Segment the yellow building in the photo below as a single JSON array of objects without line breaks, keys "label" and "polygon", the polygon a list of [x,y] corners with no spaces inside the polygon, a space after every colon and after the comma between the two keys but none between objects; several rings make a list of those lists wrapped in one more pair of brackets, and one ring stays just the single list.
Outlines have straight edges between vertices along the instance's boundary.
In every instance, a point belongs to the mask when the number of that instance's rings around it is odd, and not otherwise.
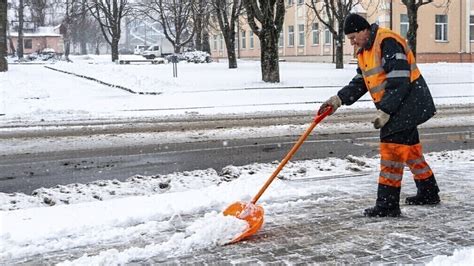
[{"label": "yellow building", "polygon": [[[418,13],[417,50],[417,62],[474,62],[474,0],[458,0],[454,1],[440,0],[435,0],[431,3],[421,6]],[[285,0],[286,8],[285,20],[279,42],[279,50],[280,58],[290,61],[302,61],[333,62],[335,48],[332,35],[315,16],[314,11],[308,6],[311,0]],[[373,1],[367,0],[355,7],[353,11],[366,17],[370,23],[376,23],[383,27],[391,28],[405,37],[408,29],[408,20],[406,8],[399,0],[380,0],[376,6]],[[257,36],[253,34],[244,17],[239,20],[236,54],[241,58],[260,58],[260,44]],[[226,58],[224,39],[220,33],[216,33],[211,36],[211,48],[212,56],[216,58]],[[355,51],[346,38],[344,45],[344,61],[347,62],[352,59]]]}]

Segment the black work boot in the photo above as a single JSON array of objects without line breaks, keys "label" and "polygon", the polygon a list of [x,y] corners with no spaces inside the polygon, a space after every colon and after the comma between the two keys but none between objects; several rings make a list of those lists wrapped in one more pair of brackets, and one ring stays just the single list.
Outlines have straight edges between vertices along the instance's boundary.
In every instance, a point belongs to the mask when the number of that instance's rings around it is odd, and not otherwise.
[{"label": "black work boot", "polygon": [[368,208],[364,210],[364,216],[371,217],[397,217],[401,215],[399,204],[400,194],[400,188],[393,187],[385,185],[379,184],[378,186],[378,190],[376,204],[374,207]]},{"label": "black work boot", "polygon": [[415,196],[407,197],[405,201],[407,205],[434,205],[440,203],[440,199],[438,193],[439,193],[439,189],[436,181],[434,175],[433,175],[428,178],[424,180],[415,180],[417,188],[417,195]]}]

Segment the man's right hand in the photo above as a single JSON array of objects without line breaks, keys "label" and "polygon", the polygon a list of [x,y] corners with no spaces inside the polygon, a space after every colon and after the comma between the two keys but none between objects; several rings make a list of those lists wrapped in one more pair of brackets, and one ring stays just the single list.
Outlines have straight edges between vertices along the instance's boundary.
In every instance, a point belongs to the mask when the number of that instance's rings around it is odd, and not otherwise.
[{"label": "man's right hand", "polygon": [[332,106],[332,111],[329,115],[333,114],[342,104],[342,102],[339,96],[335,95],[333,96],[332,96],[321,105],[318,111],[318,115],[324,112],[325,110],[328,106]]}]

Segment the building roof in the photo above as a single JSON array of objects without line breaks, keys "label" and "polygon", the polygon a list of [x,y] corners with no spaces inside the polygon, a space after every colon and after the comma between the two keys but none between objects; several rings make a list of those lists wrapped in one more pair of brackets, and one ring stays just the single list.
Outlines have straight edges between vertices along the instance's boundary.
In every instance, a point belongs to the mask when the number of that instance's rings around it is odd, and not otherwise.
[{"label": "building roof", "polygon": [[[36,31],[34,32],[24,32],[23,35],[25,37],[62,37],[62,35],[57,32],[59,29],[59,27],[56,27],[48,26],[46,27],[38,27]],[[14,37],[18,36],[18,32],[10,32],[10,36],[14,36]]]}]

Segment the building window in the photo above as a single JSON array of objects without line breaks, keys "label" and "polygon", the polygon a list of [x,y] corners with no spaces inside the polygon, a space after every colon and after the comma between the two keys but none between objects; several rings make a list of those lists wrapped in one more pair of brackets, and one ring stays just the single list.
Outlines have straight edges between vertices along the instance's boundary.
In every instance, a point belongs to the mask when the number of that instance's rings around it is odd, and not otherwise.
[{"label": "building window", "polygon": [[305,39],[304,24],[299,24],[298,27],[298,45],[300,46],[304,46],[305,44]]},{"label": "building window", "polygon": [[246,49],[246,31],[242,31],[241,35],[242,37],[242,49]]},{"label": "building window", "polygon": [[474,42],[474,15],[471,15],[470,18],[470,26],[469,24],[470,32],[470,41],[473,42]]},{"label": "building window", "polygon": [[32,49],[32,39],[24,39],[24,48],[27,49]]},{"label": "building window", "polygon": [[223,49],[223,36],[221,33],[219,36],[219,50],[222,51]]},{"label": "building window", "polygon": [[290,6],[293,5],[293,0],[288,0],[287,4]]},{"label": "building window", "polygon": [[213,45],[214,51],[217,51],[217,37],[218,39],[217,35],[214,35],[213,38]]},{"label": "building window", "polygon": [[288,26],[288,45],[289,47],[293,47],[294,45],[294,26]]},{"label": "building window", "polygon": [[304,4],[304,0],[298,0],[298,5],[303,5]]},{"label": "building window", "polygon": [[407,38],[407,33],[409,28],[409,24],[408,15],[406,14],[400,14],[400,35],[404,37],[405,38]]},{"label": "building window", "polygon": [[435,40],[438,41],[447,41],[448,39],[448,34],[447,29],[448,31],[447,22],[447,15],[436,15],[435,18]]},{"label": "building window", "polygon": [[315,45],[319,45],[319,24],[317,23],[313,23],[312,26],[312,44]]},{"label": "building window", "polygon": [[330,31],[327,27],[325,27],[324,34],[324,44],[326,45],[330,45],[332,42],[332,35]]},{"label": "building window", "polygon": [[279,34],[279,39],[278,44],[279,42],[279,47],[284,47],[284,36],[283,29]]},{"label": "building window", "polygon": [[249,48],[252,49],[254,48],[254,35],[253,31],[250,31],[249,38],[250,43],[249,44]]}]

